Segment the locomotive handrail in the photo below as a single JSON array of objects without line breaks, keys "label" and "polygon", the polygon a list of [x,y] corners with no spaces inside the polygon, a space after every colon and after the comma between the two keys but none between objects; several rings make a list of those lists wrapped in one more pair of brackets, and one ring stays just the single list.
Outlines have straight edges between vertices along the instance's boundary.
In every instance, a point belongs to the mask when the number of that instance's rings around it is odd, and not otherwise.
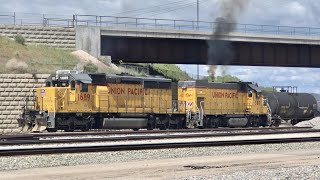
[{"label": "locomotive handrail", "polygon": [[[202,101],[200,102],[201,112],[201,122],[203,120],[204,112],[202,104],[204,104],[204,101]],[[203,124],[203,123],[204,122],[200,123]]]},{"label": "locomotive handrail", "polygon": [[[46,104],[47,108],[47,109],[49,113],[49,107],[48,103]],[[55,108],[55,103],[54,106]]]}]

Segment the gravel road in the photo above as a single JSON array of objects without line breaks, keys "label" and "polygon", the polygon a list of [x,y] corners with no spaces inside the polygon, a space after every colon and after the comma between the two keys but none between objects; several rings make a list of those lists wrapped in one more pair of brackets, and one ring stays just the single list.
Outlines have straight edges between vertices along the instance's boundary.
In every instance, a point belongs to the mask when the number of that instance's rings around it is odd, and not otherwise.
[{"label": "gravel road", "polygon": [[[303,149],[285,150],[281,147],[273,147],[269,149],[262,149],[266,152],[245,152],[242,150],[249,150],[248,147],[244,149],[238,149],[237,154],[230,154],[231,149],[226,153],[218,153],[221,155],[198,156],[195,152],[192,156],[178,157],[180,156],[168,158],[163,157],[156,159],[150,159],[151,154],[146,154],[146,158],[142,158],[138,159],[122,159],[117,162],[109,163],[85,165],[42,168],[4,171],[1,172],[1,177],[6,180],[17,179],[27,180],[32,179],[52,180],[63,179],[67,180],[116,179],[173,179],[177,180],[192,179],[319,179],[320,171],[320,149]],[[311,144],[307,144],[308,148],[319,148],[319,144],[315,146]],[[291,143],[287,148],[293,148]],[[277,151],[267,152],[269,150],[275,150]],[[197,149],[188,149],[192,151]],[[215,154],[214,151],[209,154]],[[186,152],[184,150],[181,154]]]}]

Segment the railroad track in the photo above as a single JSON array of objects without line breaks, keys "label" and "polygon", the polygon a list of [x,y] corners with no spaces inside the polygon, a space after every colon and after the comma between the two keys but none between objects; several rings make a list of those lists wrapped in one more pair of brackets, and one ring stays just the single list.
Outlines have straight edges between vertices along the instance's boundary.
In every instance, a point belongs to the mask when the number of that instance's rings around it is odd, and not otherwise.
[{"label": "railroad track", "polygon": [[[115,134],[88,133],[74,134],[66,133],[60,134],[57,137],[61,137],[63,135],[69,137],[64,139],[50,139],[50,137],[56,137],[52,135],[54,134],[36,134],[18,135],[14,135],[0,136],[0,146],[7,145],[47,144],[75,143],[105,142],[124,141],[152,140],[171,139],[178,139],[201,138],[223,137],[238,136],[266,135],[275,134],[283,134],[306,133],[320,133],[320,129],[300,128],[287,128],[277,129],[271,128],[273,129],[258,129],[247,131],[242,131],[238,129],[238,132],[234,131],[232,133],[228,132],[221,132],[223,131],[211,133],[208,131],[199,131],[201,130],[193,131],[188,131],[189,134],[168,134],[168,132],[154,136],[150,136],[150,134],[144,133],[146,135],[132,135],[131,133],[127,134],[130,136],[111,136]],[[109,135],[109,136],[100,137],[92,137],[88,138],[86,137],[82,138],[81,136],[85,136],[89,134],[90,136]],[[170,131],[170,133],[175,133],[178,131]],[[191,134],[195,132],[198,132],[198,134]],[[79,138],[71,138],[74,136]]]},{"label": "railroad track", "polygon": [[137,144],[108,145],[83,146],[52,147],[21,148],[11,149],[13,148],[4,149],[0,149],[0,156],[9,156],[26,155],[49,154],[72,153],[96,152],[115,151],[141,150],[156,149],[180,148],[195,147],[223,146],[242,145],[262,144],[279,143],[307,142],[320,141],[320,137],[305,137],[301,138],[288,138],[264,139],[242,140],[215,141],[197,142],[189,142],[167,143],[159,143]]},{"label": "railroad track", "polygon": [[312,128],[304,127],[270,127],[260,128],[256,127],[258,128],[225,128],[205,129],[182,129],[176,130],[172,129],[164,130],[150,130],[130,131],[123,131],[119,130],[119,131],[114,130],[96,131],[94,130],[90,132],[66,132],[46,133],[30,133],[27,135],[32,135],[35,137],[46,137],[69,136],[67,135],[74,136],[78,136],[99,135],[114,135],[135,134],[151,134],[172,133],[187,133],[208,132],[217,132],[226,131],[230,132],[243,131],[250,131],[271,130],[277,131],[282,130],[293,130],[306,129],[310,129]]}]

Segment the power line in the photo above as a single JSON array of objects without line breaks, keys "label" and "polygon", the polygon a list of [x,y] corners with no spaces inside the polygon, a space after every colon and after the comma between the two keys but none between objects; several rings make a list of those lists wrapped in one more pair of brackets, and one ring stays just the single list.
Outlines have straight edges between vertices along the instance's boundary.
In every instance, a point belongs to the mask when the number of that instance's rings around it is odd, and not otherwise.
[{"label": "power line", "polygon": [[[142,15],[155,16],[151,13],[155,13],[157,16],[157,13],[162,14],[167,12],[165,11],[171,11],[175,9],[179,9],[191,6],[197,3],[193,2],[188,2],[190,3],[185,3],[181,5],[172,7],[168,7],[160,8],[155,10],[151,10],[148,12],[137,14],[134,15],[136,16],[140,16]],[[149,15],[150,14],[152,15]]]},{"label": "power line", "polygon": [[[170,13],[171,12],[176,11],[187,8],[188,7],[194,6],[197,5],[197,2],[191,2],[193,3],[189,3],[179,7],[176,7],[165,9],[164,12],[155,13],[148,16],[156,16],[162,14]],[[206,1],[210,1],[208,0],[200,0],[199,3],[205,2]],[[142,15],[141,13],[140,15]]]},{"label": "power line", "polygon": [[164,7],[169,8],[165,6],[175,5],[179,5],[179,4],[183,5],[186,1],[187,0],[178,0],[180,1],[170,2],[172,3],[161,4],[153,6],[151,6],[143,8],[136,9],[125,11],[118,13],[114,14],[117,15],[126,13],[127,14],[128,14],[141,11],[146,11],[155,10],[162,7],[162,8],[166,8]]}]

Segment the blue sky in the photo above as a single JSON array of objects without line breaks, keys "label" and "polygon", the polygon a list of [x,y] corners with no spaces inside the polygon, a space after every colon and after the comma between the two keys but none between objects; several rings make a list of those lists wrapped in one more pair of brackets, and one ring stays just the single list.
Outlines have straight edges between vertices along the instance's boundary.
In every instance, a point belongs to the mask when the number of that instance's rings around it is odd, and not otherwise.
[{"label": "blue sky", "polygon": [[[84,14],[111,15],[140,17],[161,18],[177,19],[196,20],[196,0],[161,0],[163,1],[155,0],[53,0],[0,0],[0,12],[18,12],[39,13],[61,15]],[[238,18],[239,23],[265,24],[270,25],[305,26],[310,27],[320,27],[320,0],[248,0],[247,6],[242,14]],[[288,68],[266,67],[253,67],[227,66],[227,73],[238,77],[244,81],[254,81],[263,86],[284,85],[299,86],[298,91],[306,91],[320,93],[320,89],[318,83],[320,79],[320,70],[309,68]],[[219,16],[219,6],[222,0],[200,0],[200,20],[205,21],[212,21]],[[180,65],[181,68],[189,73],[196,74],[196,65]],[[207,66],[200,66],[201,75],[207,75]],[[221,68],[218,68],[217,75],[221,74]],[[165,6],[159,6],[164,4],[168,4]]]}]

